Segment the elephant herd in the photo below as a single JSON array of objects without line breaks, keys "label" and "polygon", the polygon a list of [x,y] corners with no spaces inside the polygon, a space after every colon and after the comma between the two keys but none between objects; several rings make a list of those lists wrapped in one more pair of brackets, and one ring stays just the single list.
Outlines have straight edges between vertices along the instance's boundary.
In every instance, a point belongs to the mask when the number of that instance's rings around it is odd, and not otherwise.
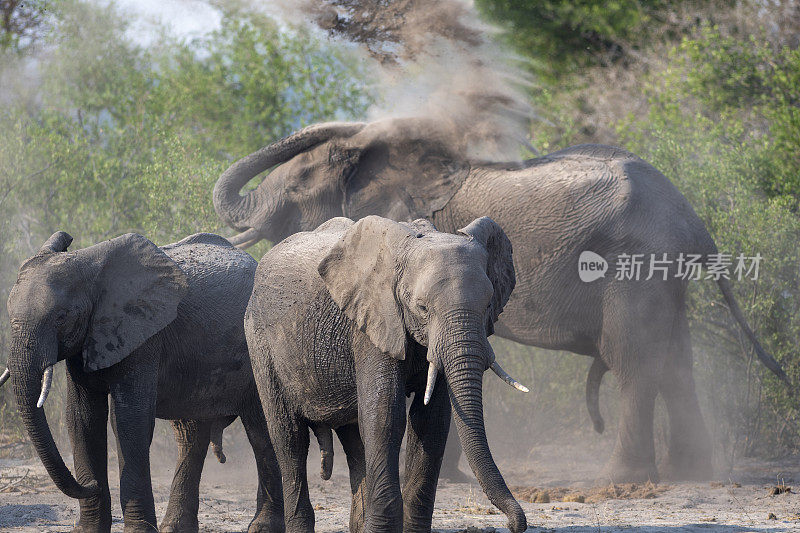
[{"label": "elephant herd", "polygon": [[[507,516],[510,532],[524,532],[528,523],[491,456],[483,421],[482,376],[488,368],[517,389],[528,390],[503,370],[487,338],[494,334],[528,345],[568,351],[595,358],[587,380],[587,401],[596,430],[603,431],[597,392],[606,370],[615,374],[621,395],[618,436],[604,473],[615,481],[707,479],[711,474],[711,443],[696,399],[686,301],[687,281],[671,269],[661,277],[629,279],[606,275],[589,282],[579,278],[579,258],[586,251],[610,264],[622,254],[697,254],[706,266],[717,247],[688,202],[658,170],[628,152],[607,146],[581,145],[528,161],[505,163],[476,161],[451,143],[439,124],[419,119],[395,119],[366,123],[326,123],[305,128],[234,163],[218,180],[212,197],[219,217],[241,233],[230,239],[202,232],[161,248],[138,234],[128,234],[76,251],[67,251],[73,238],[59,230],[21,268],[8,300],[12,344],[0,385],[10,379],[28,435],[57,488],[80,502],[79,532],[109,532],[112,522],[107,469],[107,426],[109,419],[118,445],[121,502],[126,532],[157,530],[148,456],[155,418],[171,420],[180,453],[161,532],[198,531],[199,481],[209,444],[223,463],[221,431],[239,416],[256,458],[258,489],[250,532],[305,532],[314,530],[314,512],[309,498],[306,463],[311,431],[320,445],[323,478],[331,476],[334,431],[347,456],[352,494],[350,531],[430,531],[436,488],[452,417],[468,463],[489,500]],[[66,360],[66,421],[73,449],[74,476],[56,447],[42,408],[50,390],[54,364]],[[728,279],[716,280],[728,307],[764,364],[787,383],[780,365],[759,344],[734,299]],[[656,466],[653,433],[654,404],[659,393],[666,404],[670,430],[666,457]],[[263,239],[277,243],[258,262],[241,250]],[[241,193],[248,181],[269,170],[257,188]],[[399,454],[404,434],[406,460],[401,486]]]}]

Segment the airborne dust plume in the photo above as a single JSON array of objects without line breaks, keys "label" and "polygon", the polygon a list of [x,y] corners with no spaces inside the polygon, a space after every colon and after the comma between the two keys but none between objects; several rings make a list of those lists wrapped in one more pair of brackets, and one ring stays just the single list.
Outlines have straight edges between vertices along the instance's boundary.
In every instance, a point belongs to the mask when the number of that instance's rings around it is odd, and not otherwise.
[{"label": "airborne dust plume", "polygon": [[281,2],[278,15],[291,23],[320,29],[332,37],[357,47],[376,74],[379,100],[370,113],[369,120],[403,117],[425,117],[452,134],[453,147],[473,158],[489,160],[511,160],[520,158],[520,146],[527,146],[531,119],[535,116],[525,96],[525,89],[531,82],[514,55],[498,43],[496,29],[481,21],[472,3],[460,0],[445,0],[434,2],[427,0],[299,0]]}]

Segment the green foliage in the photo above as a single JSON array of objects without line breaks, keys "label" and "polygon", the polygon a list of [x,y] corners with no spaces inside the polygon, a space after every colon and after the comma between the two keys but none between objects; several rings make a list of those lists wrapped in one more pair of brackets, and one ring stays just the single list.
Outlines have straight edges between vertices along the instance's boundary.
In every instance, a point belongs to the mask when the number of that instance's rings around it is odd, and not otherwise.
[{"label": "green foliage", "polygon": [[19,53],[24,51],[33,45],[43,34],[47,26],[46,17],[50,2],[46,0],[0,0],[0,53],[8,51]]},{"label": "green foliage", "polygon": [[672,4],[681,4],[664,0],[645,1],[637,0],[617,0],[610,2],[591,0],[553,0],[545,2],[534,2],[523,0],[477,0],[478,7],[492,19],[505,26],[510,30],[509,40],[515,47],[534,61],[540,73],[558,76],[566,72],[571,72],[579,67],[596,64],[607,64],[624,56],[628,47],[637,48],[644,43],[647,36],[645,29],[664,22],[660,17],[664,9]]},{"label": "green foliage", "polygon": [[[60,0],[45,53],[34,58],[41,83],[34,88],[14,84],[23,61],[0,65],[0,99],[8,104],[0,109],[0,288],[0,298],[5,302],[19,266],[56,230],[65,230],[76,238],[72,247],[84,247],[129,231],[138,232],[163,245],[199,231],[227,232],[214,212],[210,195],[217,177],[234,160],[307,124],[334,119],[351,119],[362,114],[369,101],[356,80],[363,79],[353,59],[305,34],[279,28],[271,19],[243,11],[228,11],[221,29],[187,44],[163,33],[158,47],[143,47],[128,38],[128,23],[113,6],[78,0]],[[15,418],[3,405],[12,401],[8,386],[0,394],[0,434]],[[7,354],[8,322],[4,305],[0,311],[0,354]],[[267,244],[253,251],[263,253]]]},{"label": "green foliage", "polygon": [[[788,202],[795,204],[800,200],[800,98],[800,50],[771,45],[765,36],[750,35],[746,38],[723,36],[716,28],[705,27],[697,39],[684,39],[671,55],[672,67],[661,83],[670,85],[674,94],[661,96],[662,105],[690,102],[695,113],[710,121],[719,122],[728,130],[725,134],[728,143],[738,143],[746,147],[758,168],[759,185],[771,197],[784,196]],[[685,79],[680,81],[675,77],[685,75]]]},{"label": "green foliage", "polygon": [[[763,257],[758,280],[734,283],[739,302],[764,345],[779,359],[794,383],[800,383],[800,356],[796,351],[800,336],[800,250],[800,219],[797,215],[800,137],[797,130],[797,83],[800,67],[796,50],[772,50],[765,40],[725,38],[712,28],[706,28],[694,39],[685,39],[672,50],[666,70],[652,74],[645,88],[651,105],[648,115],[629,119],[619,127],[624,145],[656,166],[675,183],[708,227],[721,252],[751,256],[760,253]],[[727,453],[769,453],[768,450],[795,449],[800,443],[800,421],[796,400],[754,357],[750,346],[733,321],[713,282],[691,284],[691,320],[697,355],[696,371],[720,441],[731,443]]]},{"label": "green foliage", "polygon": [[265,139],[279,138],[312,123],[341,116],[352,117],[363,112],[368,102],[361,92],[362,81],[355,76],[358,71],[354,60],[329,47],[323,47],[306,33],[281,33],[271,20],[254,14],[241,18],[234,12],[223,18],[222,28],[205,38],[199,39],[175,53],[170,49],[158,59],[165,72],[158,77],[157,114],[188,128],[203,128],[196,133],[205,143],[206,149],[231,154],[247,153],[262,146]]}]

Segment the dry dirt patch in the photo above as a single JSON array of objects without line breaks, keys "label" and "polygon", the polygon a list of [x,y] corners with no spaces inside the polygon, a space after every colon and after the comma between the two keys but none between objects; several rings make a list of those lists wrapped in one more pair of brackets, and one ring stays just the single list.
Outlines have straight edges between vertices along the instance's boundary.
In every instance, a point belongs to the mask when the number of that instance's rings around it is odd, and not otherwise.
[{"label": "dry dirt patch", "polygon": [[511,488],[513,494],[520,500],[531,503],[548,503],[552,501],[583,503],[596,503],[609,500],[644,499],[654,499],[660,494],[669,490],[669,486],[664,484],[658,485],[648,482],[643,484],[628,483],[624,484],[610,484],[605,486],[582,489],[578,489],[563,487],[554,487],[542,488],[517,486]]}]

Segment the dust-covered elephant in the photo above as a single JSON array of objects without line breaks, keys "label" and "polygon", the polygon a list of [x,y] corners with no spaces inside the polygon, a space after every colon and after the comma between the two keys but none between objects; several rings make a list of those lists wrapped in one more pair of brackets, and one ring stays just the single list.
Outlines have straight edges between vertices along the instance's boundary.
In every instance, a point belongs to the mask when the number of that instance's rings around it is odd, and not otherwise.
[{"label": "dust-covered elephant", "polygon": [[[162,531],[197,531],[198,489],[209,440],[219,446],[222,428],[240,416],[256,457],[259,481],[256,513],[249,530],[276,533],[284,530],[280,477],[252,375],[243,328],[244,311],[251,293],[256,261],[215,234],[197,234],[161,248],[138,234],[128,234],[73,252],[66,251],[73,238],[58,231],[21,267],[7,304],[13,337],[6,370],[0,382],[10,379],[28,435],[53,481],[66,495],[80,500],[80,517],[75,532],[109,532],[112,521],[107,471],[107,426],[111,396],[111,423],[117,439],[120,473],[120,493],[126,531],[154,531],[156,522],[150,475],[149,452],[155,417],[172,420],[180,450],[179,459]],[[75,477],[65,465],[54,442],[42,407],[50,389],[54,364],[66,360],[67,380],[66,419],[73,448]]]},{"label": "dust-covered elephant", "polygon": [[[306,466],[310,428],[320,435],[335,429],[347,454],[353,494],[350,531],[424,531],[430,531],[437,480],[450,422],[451,402],[457,432],[470,465],[488,498],[507,515],[512,533],[526,530],[525,515],[505,484],[488,447],[483,421],[482,376],[489,367],[515,387],[526,390],[500,368],[487,339],[515,284],[510,242],[499,226],[487,217],[475,219],[456,235],[439,232],[426,220],[403,224],[372,215],[357,222],[344,218],[331,219],[315,230],[290,236],[266,253],[258,267],[254,288],[245,316],[245,330],[255,377],[282,474],[287,532],[308,532],[314,529],[314,512],[309,499]],[[406,473],[401,497],[399,476],[399,451],[407,421]],[[404,397],[415,394],[407,417]]]},{"label": "dust-covered elephant", "polygon": [[[616,279],[614,267],[625,254],[660,258],[666,253],[672,260],[697,253],[705,265],[718,249],[688,202],[665,176],[641,159],[621,149],[597,145],[581,145],[523,162],[493,163],[471,160],[452,140],[459,137],[440,123],[415,119],[394,119],[368,123],[330,123],[311,126],[237,161],[217,180],[213,201],[219,217],[241,232],[232,242],[245,247],[263,238],[277,242],[293,233],[313,229],[332,216],[345,216],[356,220],[373,213],[400,221],[426,217],[441,231],[453,233],[479,216],[489,216],[504,229],[513,245],[517,286],[496,329],[498,335],[524,344],[588,355],[597,360],[586,384],[596,428],[603,429],[594,394],[606,367],[616,376],[622,397],[617,441],[606,471],[617,481],[657,480],[653,432],[655,396],[662,394],[670,419],[670,437],[663,472],[673,479],[706,478],[711,475],[711,444],[698,404],[692,372],[692,355],[686,311],[686,280],[676,276],[676,262],[663,280],[659,274],[649,280],[646,264],[639,279]],[[760,360],[785,381],[786,377],[779,365],[760,347],[736,303],[728,279],[717,282],[734,317],[754,345]],[[609,265],[605,277],[583,282],[579,276],[579,258],[583,252],[593,252]],[[241,195],[241,190],[254,176],[271,169],[256,188]]]}]

